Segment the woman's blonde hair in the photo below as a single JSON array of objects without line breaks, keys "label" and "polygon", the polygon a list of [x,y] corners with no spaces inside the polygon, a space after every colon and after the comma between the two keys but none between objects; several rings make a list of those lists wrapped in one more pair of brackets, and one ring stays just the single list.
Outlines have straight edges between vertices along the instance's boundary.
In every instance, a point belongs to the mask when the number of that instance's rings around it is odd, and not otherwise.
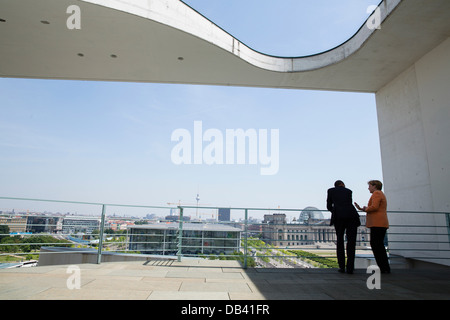
[{"label": "woman's blonde hair", "polygon": [[382,185],[383,185],[381,181],[377,180],[371,180],[367,183],[373,186],[375,186],[376,189],[381,191],[382,189]]}]

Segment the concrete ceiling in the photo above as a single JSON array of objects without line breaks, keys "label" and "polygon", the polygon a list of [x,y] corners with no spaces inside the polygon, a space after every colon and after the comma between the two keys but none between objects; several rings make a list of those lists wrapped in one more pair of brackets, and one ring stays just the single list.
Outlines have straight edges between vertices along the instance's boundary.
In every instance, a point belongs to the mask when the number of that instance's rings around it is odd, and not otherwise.
[{"label": "concrete ceiling", "polygon": [[[450,0],[385,0],[380,6],[382,22],[380,30],[371,30],[365,25],[347,42],[336,48],[314,56],[289,58],[268,56],[252,50],[180,1],[176,0],[65,0],[0,0],[0,76],[4,77],[171,83],[223,85],[367,92],[375,92],[411,65],[419,58],[450,36]],[[70,14],[66,13],[67,8],[75,3],[81,10],[81,30],[70,30],[65,26]]]}]

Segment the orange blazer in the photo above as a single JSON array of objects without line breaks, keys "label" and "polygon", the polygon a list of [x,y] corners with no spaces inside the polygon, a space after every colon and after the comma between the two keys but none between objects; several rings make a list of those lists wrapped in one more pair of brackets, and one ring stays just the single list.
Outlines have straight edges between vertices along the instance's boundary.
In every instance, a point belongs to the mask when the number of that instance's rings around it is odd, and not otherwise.
[{"label": "orange blazer", "polygon": [[367,212],[366,219],[366,227],[370,228],[371,227],[382,227],[389,228],[387,213],[387,203],[386,198],[383,192],[379,190],[375,190],[372,194],[371,198],[369,200],[368,205],[365,211]]}]

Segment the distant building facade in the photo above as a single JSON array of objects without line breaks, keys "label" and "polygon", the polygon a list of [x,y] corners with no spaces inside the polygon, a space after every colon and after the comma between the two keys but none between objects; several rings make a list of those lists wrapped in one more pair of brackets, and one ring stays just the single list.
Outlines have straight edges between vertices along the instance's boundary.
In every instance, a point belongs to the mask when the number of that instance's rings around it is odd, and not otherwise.
[{"label": "distant building facade", "polygon": [[[195,254],[231,254],[236,251],[239,252],[240,247],[241,229],[219,224],[208,224],[184,223],[182,234],[182,249],[181,253],[184,255]],[[162,223],[160,224],[136,225],[128,226],[128,249],[134,251],[139,251],[146,254],[175,255],[178,251],[179,236],[179,223]]]},{"label": "distant building facade", "polygon": [[41,216],[37,216],[31,215],[27,217],[27,232],[36,233],[57,233],[62,231],[62,225],[63,217]]},{"label": "distant building facade", "polygon": [[[274,214],[272,215],[265,215],[262,225],[262,240],[271,245],[283,247],[298,247],[312,245],[316,245],[321,243],[326,244],[336,244],[336,235],[334,226],[330,226],[330,219],[302,219],[303,223],[298,223],[288,224],[286,221],[286,214]],[[357,246],[367,246],[369,243],[369,235],[370,233],[365,226],[365,215],[361,219],[361,227],[358,228],[357,242]]]}]

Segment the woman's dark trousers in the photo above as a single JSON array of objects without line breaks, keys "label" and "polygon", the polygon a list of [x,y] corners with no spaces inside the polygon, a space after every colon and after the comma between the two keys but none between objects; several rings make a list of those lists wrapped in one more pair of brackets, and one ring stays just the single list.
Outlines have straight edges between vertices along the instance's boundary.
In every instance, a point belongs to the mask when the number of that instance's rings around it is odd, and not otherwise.
[{"label": "woman's dark trousers", "polygon": [[384,245],[384,241],[387,229],[383,227],[370,227],[370,242],[372,249],[376,262],[382,273],[390,273],[390,268],[386,250]]}]

